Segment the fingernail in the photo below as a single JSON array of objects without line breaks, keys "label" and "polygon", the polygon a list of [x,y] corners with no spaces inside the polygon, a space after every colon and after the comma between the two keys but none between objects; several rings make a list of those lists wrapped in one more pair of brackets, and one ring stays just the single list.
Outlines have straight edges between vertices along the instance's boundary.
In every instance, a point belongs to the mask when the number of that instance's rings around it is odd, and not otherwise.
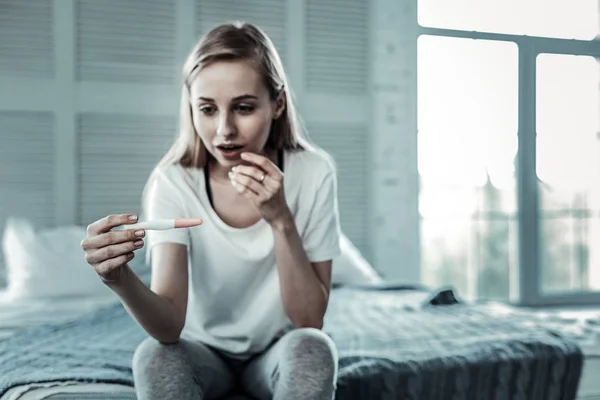
[{"label": "fingernail", "polygon": [[130,215],[129,218],[129,220],[134,221],[136,221],[138,217],[136,216],[138,215]]},{"label": "fingernail", "polygon": [[135,233],[135,235],[140,237],[144,236],[145,231],[143,230],[137,230]]},{"label": "fingernail", "polygon": [[230,169],[235,172],[237,170],[237,166],[235,166]]},{"label": "fingernail", "polygon": [[143,241],[141,240],[137,240],[139,241],[134,242],[134,246],[137,248],[142,247],[143,243]]},{"label": "fingernail", "polygon": [[233,172],[229,172],[228,175],[230,179],[233,179],[235,175]]},{"label": "fingernail", "polygon": [[130,259],[134,258],[134,253],[129,253],[128,256],[129,260]]}]

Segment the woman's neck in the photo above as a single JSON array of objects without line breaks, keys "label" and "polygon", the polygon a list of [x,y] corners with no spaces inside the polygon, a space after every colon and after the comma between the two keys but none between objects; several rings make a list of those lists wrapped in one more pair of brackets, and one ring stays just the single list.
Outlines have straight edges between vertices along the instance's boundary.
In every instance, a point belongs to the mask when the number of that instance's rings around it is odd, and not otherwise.
[{"label": "woman's neck", "polygon": [[212,157],[208,162],[209,176],[210,174],[211,180],[218,181],[218,182],[229,180],[228,174],[231,169],[220,164]]}]

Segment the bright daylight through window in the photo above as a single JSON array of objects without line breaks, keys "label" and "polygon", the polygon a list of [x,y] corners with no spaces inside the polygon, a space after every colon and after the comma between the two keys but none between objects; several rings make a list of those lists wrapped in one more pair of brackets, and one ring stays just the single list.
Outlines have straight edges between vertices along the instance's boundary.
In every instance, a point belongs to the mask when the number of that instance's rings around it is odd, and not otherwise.
[{"label": "bright daylight through window", "polygon": [[598,32],[599,17],[597,0],[418,0],[418,21],[421,26],[450,29],[548,37],[587,40],[593,39]]},{"label": "bright daylight through window", "polygon": [[600,121],[599,117],[600,103],[600,68],[595,58],[584,56],[572,56],[549,54],[541,54],[537,61],[537,90],[536,97],[537,113],[537,175],[539,179],[541,244],[542,290],[547,291],[582,290],[600,290]]},{"label": "bright daylight through window", "polygon": [[[595,0],[419,0],[419,22],[422,27],[439,28],[440,32],[420,36],[418,42],[418,115],[422,272],[424,283],[435,286],[452,283],[464,297],[506,300],[519,281],[519,261],[518,234],[517,172],[519,109],[519,50],[516,43],[498,36],[482,39],[474,31],[452,37],[445,30],[477,31],[495,34],[531,35],[546,38],[592,40],[599,32],[599,2]],[[600,290],[600,65],[597,59],[587,56],[555,54],[539,54],[536,61],[536,122],[537,126],[536,171],[538,179],[540,288],[543,292]]]}]

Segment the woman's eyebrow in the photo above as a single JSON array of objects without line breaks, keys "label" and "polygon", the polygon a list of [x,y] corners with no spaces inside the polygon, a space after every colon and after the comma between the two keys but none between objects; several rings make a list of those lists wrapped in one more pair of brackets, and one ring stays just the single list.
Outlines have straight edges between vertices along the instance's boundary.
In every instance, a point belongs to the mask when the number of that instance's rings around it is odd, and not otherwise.
[{"label": "woman's eyebrow", "polygon": [[[237,96],[232,99],[234,101],[247,100],[251,99],[258,100],[258,97],[254,95],[248,94],[242,94],[244,95]],[[215,100],[211,98],[202,96],[201,96],[197,98],[199,99],[197,100],[209,102],[214,102]]]},{"label": "woman's eyebrow", "polygon": [[234,97],[233,99],[234,101],[247,100],[258,100],[258,97],[254,95],[249,94],[245,94],[243,95]]}]

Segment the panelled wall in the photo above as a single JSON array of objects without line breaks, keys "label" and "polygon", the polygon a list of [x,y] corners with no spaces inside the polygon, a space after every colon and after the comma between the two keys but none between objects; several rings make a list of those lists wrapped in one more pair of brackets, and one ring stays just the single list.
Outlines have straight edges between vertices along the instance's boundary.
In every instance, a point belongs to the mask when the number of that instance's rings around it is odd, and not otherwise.
[{"label": "panelled wall", "polygon": [[257,23],[270,35],[279,50],[310,138],[333,155],[338,167],[340,209],[344,233],[387,275],[393,277],[410,277],[411,264],[418,263],[418,220],[416,212],[416,112],[414,108],[416,7],[402,0],[251,0],[0,0],[0,230],[9,215],[31,218],[39,227],[69,224],[85,225],[109,213],[138,212],[141,192],[148,174],[175,138],[180,89],[179,73],[184,59],[198,37],[219,22],[237,19]]}]

